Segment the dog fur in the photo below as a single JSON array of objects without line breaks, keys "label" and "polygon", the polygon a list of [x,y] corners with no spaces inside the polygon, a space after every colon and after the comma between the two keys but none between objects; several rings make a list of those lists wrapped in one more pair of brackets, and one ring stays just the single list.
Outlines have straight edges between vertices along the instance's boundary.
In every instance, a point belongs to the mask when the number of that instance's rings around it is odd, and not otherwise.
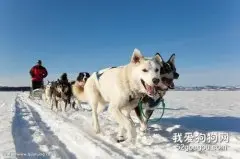
[{"label": "dog fur", "polygon": [[127,141],[133,141],[136,135],[136,131],[133,126],[130,120],[130,112],[136,107],[138,102],[140,98],[143,94],[147,94],[150,96],[154,96],[156,92],[154,88],[155,85],[159,85],[163,90],[168,88],[162,84],[160,77],[160,70],[162,65],[162,61],[161,57],[158,53],[151,59],[145,59],[139,50],[135,49],[132,56],[131,61],[129,64],[115,68],[108,68],[98,72],[93,73],[87,81],[84,87],[84,91],[88,102],[92,109],[93,126],[96,133],[100,133],[100,127],[98,119],[98,114],[105,108],[106,104],[110,104],[109,105],[108,109],[110,113],[115,119],[119,125],[119,135],[118,141],[124,141],[123,136],[125,129],[126,133]]},{"label": "dog fur", "polygon": [[44,96],[45,98],[44,99],[46,103],[51,104],[52,100],[53,86],[53,82],[48,81],[48,82],[44,88]]},{"label": "dog fur", "polygon": [[[52,105],[51,109],[53,109],[53,104],[55,104],[57,110],[58,110],[58,106],[59,102],[63,101],[65,105],[65,112],[68,104],[69,104],[71,109],[71,104],[72,92],[70,83],[68,82],[67,75],[65,72],[61,77],[59,81],[59,79],[55,82],[53,84],[52,101]],[[62,111],[61,104],[60,106],[60,111]]]},{"label": "dog fur", "polygon": [[71,83],[73,98],[74,98],[73,105],[72,105],[75,110],[75,104],[79,105],[83,102],[86,103],[87,101],[84,91],[84,86],[87,80],[90,76],[91,75],[87,72],[80,72],[78,76],[76,81],[73,83]]}]

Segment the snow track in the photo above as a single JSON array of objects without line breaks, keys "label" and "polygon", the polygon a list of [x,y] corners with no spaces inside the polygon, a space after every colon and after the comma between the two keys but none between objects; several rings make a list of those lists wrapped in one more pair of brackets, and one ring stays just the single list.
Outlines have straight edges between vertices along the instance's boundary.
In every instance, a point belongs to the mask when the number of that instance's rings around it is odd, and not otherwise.
[{"label": "snow track", "polygon": [[[77,123],[69,119],[60,113],[54,113],[48,108],[41,106],[34,102],[28,99],[23,96],[18,96],[24,103],[28,103],[27,107],[29,107],[34,116],[35,114],[39,119],[39,113],[41,116],[43,121],[47,121],[48,125],[55,133],[60,139],[62,141],[67,144],[68,149],[76,153],[76,157],[81,158],[81,157],[88,158],[95,158],[100,156],[105,155],[104,158],[110,158],[114,157],[121,158],[126,158],[127,156],[119,149],[114,149],[114,146],[111,145],[95,136],[91,129],[91,124],[84,120],[78,120],[81,121]],[[61,154],[54,152],[52,153],[58,154],[64,158],[72,158],[72,156],[66,157],[63,155],[69,155],[68,150],[64,150],[59,152],[66,152]],[[58,141],[58,139],[52,139],[54,142]],[[44,129],[47,127],[45,126],[42,128]],[[56,146],[60,148],[60,145]]]},{"label": "snow track", "polygon": [[14,105],[15,98],[17,93],[0,93],[0,157],[1,159],[4,158],[3,156],[7,157],[15,154],[15,149],[14,140],[12,134],[12,120],[14,116],[15,115],[13,110],[12,109],[12,108]]},{"label": "snow track", "polygon": [[[171,108],[166,113],[161,123],[151,123],[147,133],[141,133],[137,128],[137,138],[135,144],[129,143],[116,143],[116,133],[117,124],[112,120],[107,112],[102,113],[99,119],[101,127],[101,134],[95,134],[92,127],[91,112],[83,110],[75,111],[68,108],[67,112],[58,112],[49,108],[51,107],[42,101],[30,100],[27,93],[22,93],[11,95],[11,100],[8,99],[7,94],[0,98],[0,156],[1,159],[14,158],[21,158],[72,159],[110,159],[114,158],[119,159],[124,158],[149,159],[163,159],[167,158],[174,159],[178,158],[193,159],[198,158],[202,159],[211,158],[224,158],[236,159],[240,158],[240,131],[239,127],[240,123],[240,118],[236,114],[240,113],[238,108],[240,107],[239,92],[214,92],[195,92],[187,93],[169,92],[170,99],[166,98],[167,107]],[[190,152],[178,150],[176,142],[175,144],[172,138],[174,133],[185,133],[188,132],[229,132],[230,142],[226,143],[227,151],[194,151]],[[229,103],[221,96],[229,96]],[[202,116],[196,114],[200,111]],[[229,106],[232,109],[225,109]],[[187,146],[192,144],[184,144]]]},{"label": "snow track", "polygon": [[55,134],[51,131],[49,126],[44,122],[42,120],[40,116],[31,106],[26,103],[23,102],[20,97],[16,97],[15,108],[15,116],[13,122],[13,128],[12,128],[14,140],[16,147],[16,153],[19,154],[18,158],[26,158],[26,156],[21,156],[21,154],[27,154],[27,158],[28,157],[36,155],[42,156],[45,158],[76,158],[76,156],[69,151],[66,147],[66,145],[61,142]]}]

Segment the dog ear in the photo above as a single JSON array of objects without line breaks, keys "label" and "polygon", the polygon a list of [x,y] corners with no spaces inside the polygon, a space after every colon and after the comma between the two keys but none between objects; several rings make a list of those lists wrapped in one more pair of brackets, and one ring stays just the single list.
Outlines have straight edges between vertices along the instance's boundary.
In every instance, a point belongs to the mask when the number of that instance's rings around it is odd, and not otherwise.
[{"label": "dog ear", "polygon": [[138,49],[135,48],[132,55],[131,60],[132,63],[137,64],[135,63],[140,63],[140,62],[143,58],[142,54],[141,53]]},{"label": "dog ear", "polygon": [[172,54],[168,61],[170,63],[175,64],[175,54]]},{"label": "dog ear", "polygon": [[163,59],[159,53],[156,53],[154,59],[155,57],[155,59],[160,65],[162,68],[164,60]]},{"label": "dog ear", "polygon": [[89,78],[90,76],[90,75],[87,71],[86,73],[86,77]]},{"label": "dog ear", "polygon": [[77,78],[77,81],[81,81],[83,79],[84,75],[84,73],[82,72],[80,72]]}]

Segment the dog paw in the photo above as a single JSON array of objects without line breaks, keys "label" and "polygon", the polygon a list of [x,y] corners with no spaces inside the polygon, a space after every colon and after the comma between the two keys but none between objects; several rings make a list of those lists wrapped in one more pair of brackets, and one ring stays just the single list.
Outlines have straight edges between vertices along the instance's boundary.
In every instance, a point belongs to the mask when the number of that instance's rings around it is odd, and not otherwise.
[{"label": "dog paw", "polygon": [[145,124],[141,124],[140,129],[141,132],[145,132],[147,129],[147,125]]},{"label": "dog paw", "polygon": [[125,140],[123,136],[119,136],[117,140],[117,143],[124,142]]},{"label": "dog paw", "polygon": [[95,128],[95,132],[96,134],[100,134],[100,129],[98,129],[96,130]]},{"label": "dog paw", "polygon": [[128,145],[131,145],[134,144],[132,145],[136,144],[136,138],[127,138],[127,141],[126,139],[124,143]]},{"label": "dog paw", "polygon": [[79,108],[74,108],[75,111],[79,111]]},{"label": "dog paw", "polygon": [[96,134],[99,134],[101,132],[99,127],[95,125],[94,124],[94,129]]}]

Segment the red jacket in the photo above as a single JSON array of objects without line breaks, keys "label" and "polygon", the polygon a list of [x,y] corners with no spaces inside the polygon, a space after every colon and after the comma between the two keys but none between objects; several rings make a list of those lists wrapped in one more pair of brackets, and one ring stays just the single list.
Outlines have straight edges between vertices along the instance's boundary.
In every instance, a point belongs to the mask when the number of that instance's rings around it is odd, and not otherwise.
[{"label": "red jacket", "polygon": [[38,65],[36,65],[32,67],[30,71],[30,74],[32,78],[32,81],[43,81],[43,77],[44,79],[48,74],[48,73],[45,67]]}]

